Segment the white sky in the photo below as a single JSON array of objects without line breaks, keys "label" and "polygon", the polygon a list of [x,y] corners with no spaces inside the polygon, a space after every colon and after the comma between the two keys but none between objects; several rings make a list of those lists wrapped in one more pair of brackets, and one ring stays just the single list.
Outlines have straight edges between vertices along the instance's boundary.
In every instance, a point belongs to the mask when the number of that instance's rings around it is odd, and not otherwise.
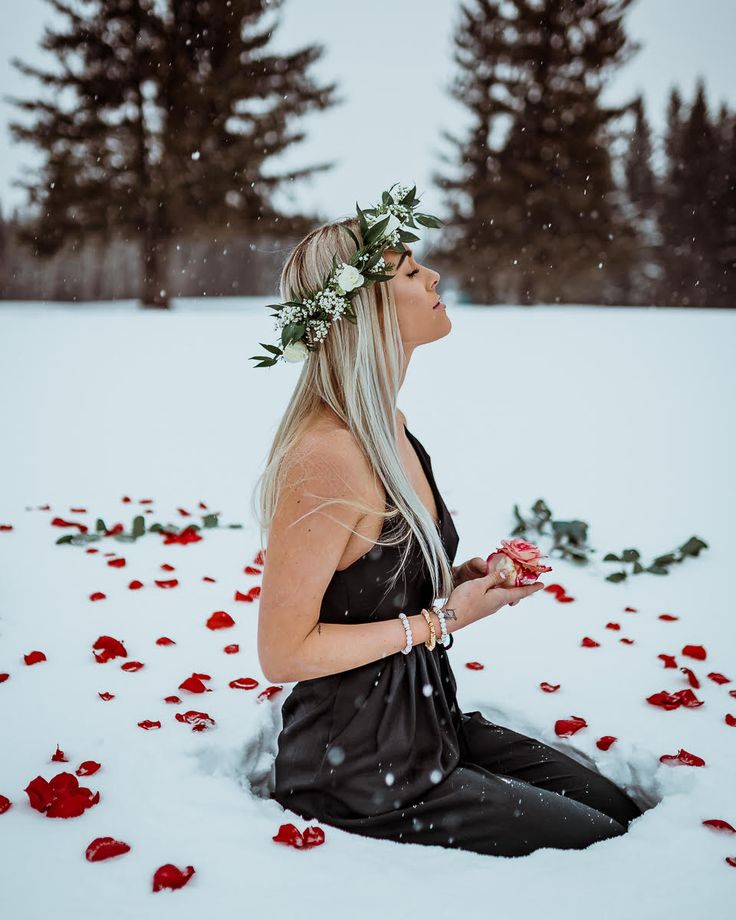
[{"label": "white sky", "polygon": [[[293,206],[285,195],[278,202],[285,210],[318,209],[331,219],[354,213],[356,200],[364,207],[376,202],[382,190],[397,181],[418,185],[423,209],[441,215],[441,195],[430,186],[431,172],[442,167],[440,156],[452,151],[439,135],[442,127],[458,134],[467,122],[466,112],[447,92],[454,68],[452,60],[452,34],[460,12],[460,0],[371,0],[370,5],[354,0],[287,0],[275,15],[280,21],[274,36],[273,50],[289,51],[313,43],[324,43],[326,53],[309,71],[321,84],[337,81],[337,95],[346,101],[325,112],[310,112],[300,124],[308,137],[266,168],[270,174],[334,159],[337,166],[296,187]],[[733,38],[736,33],[736,1],[726,0],[641,0],[628,11],[629,37],[642,43],[641,49],[611,81],[604,94],[604,102],[615,105],[642,91],[650,120],[656,131],[663,127],[667,95],[671,86],[677,84],[689,102],[699,74],[705,79],[707,97],[714,111],[723,100],[736,109],[736,57],[733,53]],[[38,48],[44,25],[58,23],[61,17],[43,0],[26,0],[4,19],[0,40],[0,144],[0,205],[4,214],[23,204],[26,193],[10,184],[27,166],[39,163],[37,152],[27,144],[12,144],[7,122],[24,114],[4,99],[5,94],[23,97],[36,95],[38,82],[19,73],[9,62],[12,55],[43,68],[53,68],[53,58]]]}]

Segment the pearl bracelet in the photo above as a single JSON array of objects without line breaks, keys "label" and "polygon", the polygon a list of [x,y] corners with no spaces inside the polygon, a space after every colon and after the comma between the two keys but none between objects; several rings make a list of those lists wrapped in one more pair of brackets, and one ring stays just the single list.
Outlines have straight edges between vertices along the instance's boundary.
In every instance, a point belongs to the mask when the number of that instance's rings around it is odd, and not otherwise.
[{"label": "pearl bracelet", "polygon": [[413,645],[413,638],[410,623],[405,613],[401,611],[398,615],[402,622],[406,633],[407,644],[405,648],[401,650],[402,654],[409,654]]},{"label": "pearl bracelet", "polygon": [[430,610],[436,613],[440,622],[441,632],[440,643],[447,648],[449,636],[447,629],[444,611],[440,610],[436,605],[431,605]]}]

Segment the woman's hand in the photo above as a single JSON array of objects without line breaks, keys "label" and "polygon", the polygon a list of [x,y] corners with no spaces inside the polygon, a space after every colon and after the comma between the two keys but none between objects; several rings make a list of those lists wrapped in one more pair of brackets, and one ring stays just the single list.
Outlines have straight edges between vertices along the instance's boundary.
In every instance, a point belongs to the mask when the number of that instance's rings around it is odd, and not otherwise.
[{"label": "woman's hand", "polygon": [[446,612],[446,625],[449,634],[478,620],[495,613],[506,605],[513,606],[521,600],[545,588],[544,583],[536,582],[530,585],[508,588],[500,586],[505,576],[501,573],[495,571],[488,575],[469,579],[453,591],[442,609]]},{"label": "woman's hand", "polygon": [[454,581],[454,588],[470,580],[485,576],[487,568],[487,563],[485,559],[481,557],[474,557],[456,567],[453,567]]}]

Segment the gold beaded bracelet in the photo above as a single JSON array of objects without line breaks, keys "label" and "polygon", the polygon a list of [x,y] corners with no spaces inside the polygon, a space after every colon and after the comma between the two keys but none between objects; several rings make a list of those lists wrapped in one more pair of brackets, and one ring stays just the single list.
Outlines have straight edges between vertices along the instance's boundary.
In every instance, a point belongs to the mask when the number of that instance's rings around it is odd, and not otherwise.
[{"label": "gold beaded bracelet", "polygon": [[429,612],[425,608],[420,611],[429,625],[430,633],[430,638],[423,643],[430,651],[434,649],[436,644],[436,631]]}]

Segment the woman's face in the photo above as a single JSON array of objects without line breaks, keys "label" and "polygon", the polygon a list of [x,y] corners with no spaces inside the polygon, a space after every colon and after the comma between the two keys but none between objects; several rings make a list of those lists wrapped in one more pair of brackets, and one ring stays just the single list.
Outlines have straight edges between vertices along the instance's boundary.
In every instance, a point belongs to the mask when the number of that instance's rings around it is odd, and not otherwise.
[{"label": "woman's face", "polygon": [[447,335],[452,325],[445,308],[441,306],[434,309],[436,303],[441,299],[437,287],[440,277],[439,273],[421,264],[414,259],[412,250],[405,245],[400,251],[385,250],[384,260],[394,266],[386,272],[392,275],[391,281],[385,282],[392,287],[401,335],[405,347],[410,350],[419,345],[434,341]]}]

